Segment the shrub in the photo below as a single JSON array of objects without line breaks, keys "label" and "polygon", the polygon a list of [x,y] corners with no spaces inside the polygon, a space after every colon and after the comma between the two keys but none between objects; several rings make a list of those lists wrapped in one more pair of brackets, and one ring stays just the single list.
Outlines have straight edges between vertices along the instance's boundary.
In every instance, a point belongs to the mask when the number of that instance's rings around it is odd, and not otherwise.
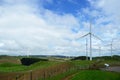
[{"label": "shrub", "polygon": [[34,63],[41,61],[49,61],[46,59],[34,58],[22,58],[21,61],[22,64],[28,66]]}]

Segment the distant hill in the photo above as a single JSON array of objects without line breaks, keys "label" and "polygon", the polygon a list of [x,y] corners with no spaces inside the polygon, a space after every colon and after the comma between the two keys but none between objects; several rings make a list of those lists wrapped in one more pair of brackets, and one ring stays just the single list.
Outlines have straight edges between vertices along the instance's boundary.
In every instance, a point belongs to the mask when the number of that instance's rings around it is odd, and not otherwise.
[{"label": "distant hill", "polygon": [[95,57],[92,59],[98,59],[111,60],[119,60],[120,62],[120,56],[116,55],[111,56],[113,57],[109,56],[105,56],[99,57]]},{"label": "distant hill", "polygon": [[21,62],[19,58],[11,56],[4,55],[0,55],[0,63],[10,63],[21,64]]},{"label": "distant hill", "polygon": [[[113,57],[109,56],[105,56],[97,57],[93,57],[94,60],[97,59],[110,60],[119,60],[120,62],[120,56],[116,55],[111,56]],[[86,56],[77,56],[79,57],[75,57],[70,60],[86,60]],[[88,56],[88,61],[90,59]]]},{"label": "distant hill", "polygon": [[[86,56],[77,56],[79,57],[75,57],[70,60],[86,60]],[[88,59],[89,61],[89,56]]]}]

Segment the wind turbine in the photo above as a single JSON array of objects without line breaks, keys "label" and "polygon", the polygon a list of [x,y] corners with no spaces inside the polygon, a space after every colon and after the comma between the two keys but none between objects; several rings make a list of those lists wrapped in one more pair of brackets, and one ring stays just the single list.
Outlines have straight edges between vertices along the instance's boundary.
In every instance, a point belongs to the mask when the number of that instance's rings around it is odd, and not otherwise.
[{"label": "wind turbine", "polygon": [[112,58],[113,46],[113,38],[110,45],[111,47],[111,56]]},{"label": "wind turbine", "polygon": [[[81,38],[88,36],[89,36],[89,41],[90,47],[89,51],[90,49],[90,60],[92,60],[92,36],[102,41],[101,39],[92,33],[91,26],[91,22],[90,25],[90,29],[88,33],[80,37]],[[86,50],[87,50],[87,49],[86,48]]]},{"label": "wind turbine", "polygon": [[88,39],[86,37],[86,60],[88,60]]},{"label": "wind turbine", "polygon": [[110,45],[111,51],[110,49],[111,54],[111,58],[113,55],[113,51],[115,51],[113,48],[113,40],[114,42],[117,38],[118,40],[118,37],[114,38],[112,38]]},{"label": "wind turbine", "polygon": [[31,53],[30,50],[31,52],[31,48],[27,47],[26,47],[19,42],[20,41],[15,40],[15,41],[19,46],[23,52],[26,52],[26,56],[29,57],[30,57]]},{"label": "wind turbine", "polygon": [[99,57],[101,57],[101,46],[99,46]]},{"label": "wind turbine", "polygon": [[110,56],[112,57],[113,53],[113,42],[114,38],[112,38],[111,42],[108,44],[104,46],[110,46],[110,50],[109,48],[110,52]]}]

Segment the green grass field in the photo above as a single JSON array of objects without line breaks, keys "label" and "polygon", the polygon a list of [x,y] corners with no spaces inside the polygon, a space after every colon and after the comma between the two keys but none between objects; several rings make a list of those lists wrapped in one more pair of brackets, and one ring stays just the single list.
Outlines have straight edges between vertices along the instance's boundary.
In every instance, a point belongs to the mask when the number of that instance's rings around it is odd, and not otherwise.
[{"label": "green grass field", "polygon": [[7,63],[1,63],[0,66],[0,72],[18,72],[32,70],[36,69],[45,68],[56,64],[60,64],[60,62],[52,61],[40,61],[42,62],[38,62],[29,66],[25,66],[21,64]]},{"label": "green grass field", "polygon": [[[99,79],[98,80],[102,80],[102,79],[105,80],[120,80],[116,78],[119,78],[120,74],[120,73],[109,72],[105,71],[96,70],[92,70],[88,71],[90,70],[84,72],[84,70],[81,71],[79,69],[85,69],[89,68],[87,67],[95,63],[96,61],[97,60],[89,61],[84,61],[77,60],[73,61],[69,61],[67,62],[75,66],[75,68],[80,68],[78,69],[77,69],[70,70],[64,73],[59,74],[50,78],[45,79],[48,80],[61,80],[68,76],[78,73],[77,74],[82,74],[83,71],[83,74],[86,74],[82,76],[85,77],[86,77],[87,72],[89,74],[94,73],[90,76],[92,77],[88,77],[91,79],[84,78],[86,79],[78,79],[80,78],[77,79],[77,78],[76,74],[73,79],[71,80],[96,80],[98,79],[92,79],[95,77],[97,78],[99,76],[97,75],[102,75],[103,77]],[[120,62],[119,61],[111,60],[107,60],[103,61],[100,63],[96,65],[101,67],[102,66],[103,68],[105,62],[106,63],[107,63],[113,66],[116,65],[114,66],[119,65],[120,65]],[[108,77],[111,76],[112,78],[108,79],[110,78],[106,79],[108,78],[104,78],[104,75]]]},{"label": "green grass field", "polygon": [[79,72],[70,79],[72,80],[120,80],[120,73],[109,72],[96,70],[84,70]]},{"label": "green grass field", "polygon": [[[25,66],[19,63],[16,63],[12,62],[13,60],[10,62],[4,62],[0,63],[0,71],[1,77],[4,72],[4,75],[10,73],[8,74],[13,74],[18,73],[23,75],[24,73],[29,76],[29,72],[28,74],[26,73],[30,71],[31,69],[35,75],[33,73],[33,76],[36,76],[38,74],[41,74],[41,72],[39,73],[39,70],[45,72],[43,71],[47,72],[45,74],[45,80],[63,80],[69,76],[73,75],[67,80],[120,80],[120,73],[111,72],[96,70],[94,69],[97,69],[101,67],[105,67],[104,64],[105,63],[111,64],[109,65],[112,66],[120,66],[120,61],[116,60],[103,60],[99,62],[96,60],[91,61],[81,60],[77,60],[69,61],[71,60],[66,60],[62,59],[64,60],[46,61],[41,61],[33,64],[29,66]],[[43,77],[38,77],[38,80],[40,80],[44,79]],[[93,68],[89,68],[89,67],[93,66],[92,67],[98,66],[97,67],[92,69]],[[64,65],[66,65],[66,64],[70,66],[68,66],[64,67]],[[66,69],[69,67],[71,67],[68,70]],[[52,74],[52,76],[49,76],[49,74]],[[63,67],[62,69],[59,68]],[[60,66],[58,65],[61,64]],[[96,64],[95,66],[93,65]],[[24,78],[27,79],[29,78]],[[59,72],[60,71],[62,72]],[[60,73],[57,73],[58,72]]]}]

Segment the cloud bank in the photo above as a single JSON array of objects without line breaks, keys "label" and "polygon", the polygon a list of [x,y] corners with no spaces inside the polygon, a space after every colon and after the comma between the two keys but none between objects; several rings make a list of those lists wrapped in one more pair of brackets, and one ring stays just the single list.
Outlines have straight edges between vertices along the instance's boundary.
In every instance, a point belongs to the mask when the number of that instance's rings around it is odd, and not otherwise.
[{"label": "cloud bank", "polygon": [[[119,0],[110,0],[110,2],[106,2],[105,0],[88,0],[90,7],[83,8],[82,11],[78,11],[77,16],[71,13],[69,13],[59,14],[54,11],[45,8],[44,5],[49,4],[55,4],[53,0],[45,0],[47,1],[41,0],[30,0],[32,1],[26,0],[1,0],[0,3],[0,53],[2,54],[17,55],[24,55],[31,54],[35,55],[38,54],[43,55],[41,54],[54,55],[71,55],[75,56],[80,55],[85,55],[85,39],[75,40],[77,39],[81,36],[87,33],[89,29],[89,20],[83,20],[84,16],[86,18],[85,16],[90,16],[93,20],[92,24],[93,32],[94,33],[100,37],[109,44],[112,38],[117,37],[120,35],[119,30],[120,30],[119,21],[120,11],[115,9],[119,7]],[[105,44],[105,42],[101,42],[93,38],[93,49],[98,49],[98,46],[94,46],[95,45],[101,45]],[[98,55],[98,51],[94,51],[94,56]],[[103,49],[109,49],[109,46],[105,47],[104,45]],[[117,45],[115,41],[114,43],[114,47]],[[106,55],[106,51],[105,53],[104,51],[103,55]],[[117,41],[119,40],[118,38]]]}]

